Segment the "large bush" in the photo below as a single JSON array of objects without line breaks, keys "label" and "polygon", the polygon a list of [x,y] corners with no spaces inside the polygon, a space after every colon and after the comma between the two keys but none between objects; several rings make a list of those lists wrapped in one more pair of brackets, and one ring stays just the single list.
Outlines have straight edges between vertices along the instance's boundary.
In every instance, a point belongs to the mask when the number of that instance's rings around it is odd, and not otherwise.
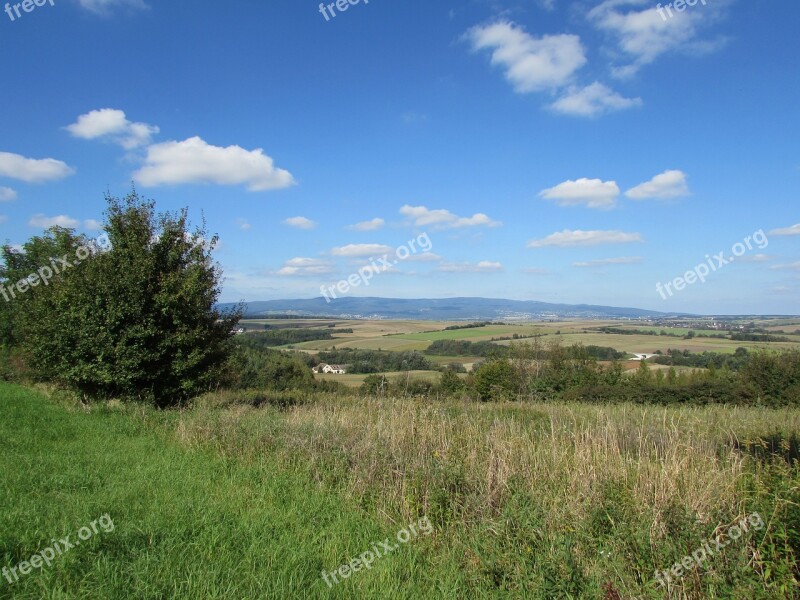
[{"label": "large bush", "polygon": [[240,317],[237,312],[222,313],[216,308],[221,274],[211,255],[217,237],[208,238],[205,229],[188,230],[187,212],[156,215],[154,203],[132,193],[124,199],[108,198],[105,227],[111,249],[84,258],[80,250],[87,241],[68,230],[56,229],[25,244],[23,255],[7,247],[3,249],[6,266],[2,275],[8,282],[27,276],[56,256],[80,257],[80,262],[46,285],[30,289],[4,314],[2,336],[10,343],[21,346],[37,378],[56,381],[89,397],[116,397],[145,400],[161,407],[176,405],[212,387],[231,350],[229,333]]}]

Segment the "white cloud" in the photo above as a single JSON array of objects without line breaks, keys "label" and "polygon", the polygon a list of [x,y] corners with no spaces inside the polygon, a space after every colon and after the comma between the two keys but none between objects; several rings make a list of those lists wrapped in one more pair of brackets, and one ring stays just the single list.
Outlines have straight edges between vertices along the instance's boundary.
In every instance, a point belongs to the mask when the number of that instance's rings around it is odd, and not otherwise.
[{"label": "white cloud", "polygon": [[4,223],[8,221],[8,216],[4,215],[0,215],[0,224]]},{"label": "white cloud", "polygon": [[378,244],[350,244],[345,246],[333,248],[330,253],[334,256],[351,258],[373,256],[380,256],[394,251],[390,246]]},{"label": "white cloud", "polygon": [[781,236],[791,236],[800,235],[800,223],[788,227],[776,229],[770,231],[768,235]]},{"label": "white cloud", "polygon": [[334,266],[323,260],[312,258],[297,257],[287,261],[282,268],[278,270],[276,274],[280,276],[308,276],[329,275],[335,272]]},{"label": "white cloud", "polygon": [[305,217],[301,216],[297,216],[295,217],[288,218],[283,221],[283,224],[296,228],[309,230],[315,228],[317,225],[317,223]]},{"label": "white cloud", "polygon": [[252,226],[251,225],[247,220],[240,218],[236,220],[236,222],[239,228],[244,231],[250,230]]},{"label": "white cloud", "polygon": [[156,144],[148,147],[144,166],[134,174],[135,181],[147,187],[163,185],[193,184],[246,185],[249,191],[264,191],[288,187],[296,183],[293,177],[288,171],[274,167],[273,159],[263,153],[263,149],[248,151],[238,146],[219,147],[210,145],[199,137],[193,137],[180,142],[172,141]]},{"label": "white cloud", "polygon": [[649,198],[664,199],[675,198],[689,195],[689,191],[686,174],[679,170],[667,170],[648,181],[636,186],[625,193],[626,197],[634,200],[651,199]]},{"label": "white cloud", "polygon": [[415,206],[405,205],[400,209],[399,213],[411,219],[414,226],[421,227],[432,226],[439,229],[481,226],[496,227],[502,225],[502,223],[491,219],[485,214],[481,213],[477,213],[470,217],[460,217],[444,209],[439,209],[431,210],[424,206]]},{"label": "white cloud", "polygon": [[76,122],[64,128],[75,137],[83,139],[103,139],[116,143],[129,150],[150,144],[153,135],[159,133],[159,127],[143,123],[135,123],[128,120],[122,110],[103,108],[79,116]]},{"label": "white cloud", "polygon": [[575,181],[568,180],[553,187],[543,190],[538,194],[542,198],[548,200],[555,200],[559,206],[576,206],[583,205],[589,208],[609,209],[615,207],[620,190],[615,181],[603,181],[598,179],[581,178]]},{"label": "white cloud", "polygon": [[17,192],[11,188],[7,187],[0,186],[0,202],[6,202],[15,200],[17,197]]},{"label": "white cloud", "polygon": [[67,228],[74,228],[78,226],[79,221],[66,215],[60,215],[52,217],[48,217],[43,214],[39,213],[29,219],[28,224],[33,227],[39,227],[45,229],[55,226]]},{"label": "white cloud", "polygon": [[443,257],[437,254],[430,252],[424,252],[420,254],[413,254],[406,258],[403,262],[434,262],[441,261]]},{"label": "white cloud", "polygon": [[536,39],[521,28],[508,21],[501,21],[489,25],[472,27],[465,36],[471,41],[474,50],[492,49],[492,64],[505,68],[505,76],[517,93],[524,93],[556,89],[568,84],[574,75],[587,61],[579,37],[575,35],[547,35]]},{"label": "white cloud", "polygon": [[452,263],[444,262],[438,267],[438,271],[450,273],[484,273],[499,272],[503,270],[503,265],[499,262],[485,261],[481,261],[477,263],[462,262],[464,263]]},{"label": "white cloud", "polygon": [[642,98],[627,98],[614,91],[599,81],[585,87],[572,87],[560,98],[551,104],[550,108],[557,112],[573,116],[588,117],[594,117],[608,113],[642,106]]},{"label": "white cloud", "polygon": [[84,221],[84,228],[90,231],[99,231],[103,229],[103,222],[93,219],[89,219]]},{"label": "white cloud", "polygon": [[150,8],[143,0],[79,0],[80,6],[85,9],[96,14],[103,15],[108,14],[113,9],[118,7],[129,8],[140,10]]},{"label": "white cloud", "polygon": [[357,223],[348,227],[350,229],[358,231],[373,231],[379,229],[385,225],[384,219],[380,218],[374,218],[374,219]]},{"label": "white cloud", "polygon": [[617,230],[594,230],[590,231],[574,230],[565,229],[563,231],[554,233],[542,239],[536,240],[531,240],[528,244],[528,248],[555,247],[568,247],[591,246],[637,242],[644,241],[640,233],[629,233]]},{"label": "white cloud", "polygon": [[[703,23],[707,23],[717,15],[719,7],[697,5],[679,13],[674,11],[672,17],[668,17],[666,12],[660,13],[651,0],[606,0],[589,12],[589,19],[600,29],[613,37],[625,63],[614,68],[613,75],[622,78],[632,76],[642,67],[655,61],[659,56],[674,50],[686,50],[692,46],[696,50],[707,51],[713,48],[713,44],[692,43]],[[626,11],[626,7],[644,7],[640,10],[636,8]]]},{"label": "white cloud", "polygon": [[746,263],[760,263],[772,261],[774,257],[766,254],[756,254],[754,255],[746,255],[736,258],[736,262],[739,263],[743,262]]},{"label": "white cloud", "polygon": [[74,174],[75,171],[64,162],[50,158],[42,159],[35,159],[27,158],[17,154],[5,152],[0,152],[0,175],[30,183],[36,183],[61,179]]},{"label": "white cloud", "polygon": [[642,257],[619,257],[615,258],[600,259],[573,263],[573,266],[584,268],[592,268],[613,265],[622,265],[637,264],[642,262]]},{"label": "white cloud", "polygon": [[793,262],[795,263],[783,264],[775,265],[770,267],[770,269],[775,270],[785,270],[800,271],[800,262]]}]

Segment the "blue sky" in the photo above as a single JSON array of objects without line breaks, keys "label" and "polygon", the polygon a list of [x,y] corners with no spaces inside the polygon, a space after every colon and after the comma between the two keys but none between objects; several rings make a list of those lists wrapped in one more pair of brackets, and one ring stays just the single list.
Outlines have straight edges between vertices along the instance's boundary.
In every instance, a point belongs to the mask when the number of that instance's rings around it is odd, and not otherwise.
[{"label": "blue sky", "polygon": [[[0,51],[3,57],[0,123],[0,238],[17,245],[55,223],[93,234],[102,218],[104,192],[125,196],[132,182],[163,211],[187,206],[195,222],[203,216],[222,241],[216,255],[225,273],[222,301],[313,297],[379,257],[426,233],[431,244],[347,293],[388,297],[486,296],[709,313],[797,313],[800,294],[800,111],[800,80],[797,76],[799,4],[785,0],[699,0],[681,11],[641,0],[361,1],[326,19],[317,2],[298,0],[250,1],[48,0],[0,13]],[[746,237],[757,240],[739,258],[670,296],[656,290],[722,251],[727,258]]]}]

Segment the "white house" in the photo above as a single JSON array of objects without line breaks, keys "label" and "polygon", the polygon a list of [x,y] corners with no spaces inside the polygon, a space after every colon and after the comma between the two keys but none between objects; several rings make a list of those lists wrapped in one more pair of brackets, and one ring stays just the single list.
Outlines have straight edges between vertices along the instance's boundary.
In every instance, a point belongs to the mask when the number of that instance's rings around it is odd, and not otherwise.
[{"label": "white house", "polygon": [[324,363],[322,363],[317,366],[312,368],[313,373],[346,374],[346,369],[339,365],[331,365]]}]

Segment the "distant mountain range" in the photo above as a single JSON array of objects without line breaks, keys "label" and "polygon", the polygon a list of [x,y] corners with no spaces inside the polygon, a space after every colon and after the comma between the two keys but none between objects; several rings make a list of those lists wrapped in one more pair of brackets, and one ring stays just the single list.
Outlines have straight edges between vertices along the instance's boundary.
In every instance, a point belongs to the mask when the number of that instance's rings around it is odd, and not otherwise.
[{"label": "distant mountain range", "polygon": [[[590,305],[572,305],[541,302],[467,297],[440,299],[400,299],[369,297],[344,297],[327,302],[324,297],[309,299],[257,301],[245,303],[245,315],[266,318],[272,315],[318,316],[355,319],[402,319],[425,320],[535,320],[566,319],[662,318],[679,315],[640,309]],[[235,305],[229,303],[219,305],[225,309]]]}]

